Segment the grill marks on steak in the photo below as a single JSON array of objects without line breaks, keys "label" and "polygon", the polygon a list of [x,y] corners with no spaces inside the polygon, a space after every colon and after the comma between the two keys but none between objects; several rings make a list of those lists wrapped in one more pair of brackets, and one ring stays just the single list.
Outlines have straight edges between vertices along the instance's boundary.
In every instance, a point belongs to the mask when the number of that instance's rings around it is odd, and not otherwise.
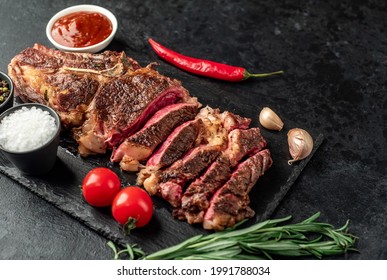
[{"label": "grill marks on steak", "polygon": [[[103,122],[105,133],[109,133],[113,130],[121,136],[119,137],[124,137],[134,132],[141,127],[147,120],[151,116],[163,107],[175,103],[180,100],[187,101],[190,99],[187,90],[182,87],[179,81],[161,75],[155,70],[150,67],[146,67],[138,70],[130,74],[103,85],[96,96],[93,111],[99,121]],[[116,144],[114,133],[109,140],[113,145]]]},{"label": "grill marks on steak", "polygon": [[267,169],[271,166],[272,162],[269,150],[266,149],[257,153],[238,165],[225,185],[222,186],[214,195],[211,200],[210,205],[204,217],[203,223],[203,227],[208,230],[216,230],[218,231],[234,225],[238,222],[246,218],[251,218],[255,213],[249,206],[250,200],[248,195],[253,186],[255,185],[259,177],[263,175]]},{"label": "grill marks on steak", "polygon": [[137,177],[137,185],[143,185],[146,178],[150,177],[153,173],[162,168],[168,166],[172,164],[178,160],[189,150],[193,147],[201,129],[203,125],[202,119],[194,119],[196,120],[189,121],[181,125],[174,130],[171,134],[157,149],[148,160],[146,164],[145,168],[141,169]]},{"label": "grill marks on steak", "polygon": [[[136,164],[139,168],[139,162],[146,161],[159,144],[163,142],[172,132],[175,128],[183,123],[193,119],[197,113],[197,104],[182,103],[170,105],[165,107],[159,111],[145,124],[143,128],[125,140],[113,153],[111,160],[115,162],[121,161],[120,165],[123,170],[132,171],[138,171]],[[127,162],[132,163],[128,166]]]},{"label": "grill marks on steak", "polygon": [[261,150],[268,144],[261,134],[260,128],[255,128],[251,128],[247,130],[238,129],[232,130],[228,135],[228,145],[227,149],[224,154],[226,155],[230,162],[231,166],[234,166],[245,156]]},{"label": "grill marks on steak", "polygon": [[21,98],[24,102],[35,102],[45,104],[56,110],[61,118],[62,123],[64,127],[72,127],[81,125],[84,120],[83,116],[95,94],[100,84],[108,81],[115,77],[134,70],[140,68],[137,62],[131,59],[126,57],[124,53],[119,53],[107,51],[103,53],[99,54],[67,53],[51,49],[36,43],[33,48],[27,48],[14,57],[8,66],[8,72],[15,85],[15,94]]},{"label": "grill marks on steak", "polygon": [[176,128],[157,150],[147,162],[146,167],[152,170],[157,170],[163,167],[168,166],[172,164],[176,161],[186,152],[193,147],[203,123],[201,119],[196,119],[185,123]]},{"label": "grill marks on steak", "polygon": [[262,136],[259,128],[252,128],[247,130],[236,129],[231,131],[228,135],[228,144],[227,149],[223,151],[220,157],[207,169],[205,173],[190,184],[181,199],[181,207],[174,210],[173,215],[179,219],[186,219],[189,224],[203,222],[203,217],[209,206],[209,202],[215,191],[223,185],[231,176],[232,168],[235,167],[242,158],[255,152],[263,149],[266,145],[266,141]]},{"label": "grill marks on steak", "polygon": [[217,189],[221,187],[229,178],[231,175],[231,166],[227,157],[221,154],[209,167],[202,176],[193,181],[187,188],[181,198],[181,205],[173,210],[173,216],[178,219],[183,220],[187,220],[187,222],[191,224],[196,223],[202,223],[205,212],[208,208],[210,199]]},{"label": "grill marks on steak", "polygon": [[201,145],[192,149],[181,158],[169,167],[163,170],[159,170],[155,172],[148,178],[144,182],[144,188],[147,190],[149,194],[153,195],[157,194],[162,196],[166,200],[174,207],[178,207],[180,204],[184,186],[189,181],[195,178],[214,161],[221,152],[221,146]]},{"label": "grill marks on steak", "polygon": [[[76,139],[79,145],[79,154],[84,155],[99,153],[105,153],[106,150],[114,147],[121,143],[127,136],[131,135],[141,128],[148,120],[149,118],[164,107],[175,103],[182,102],[198,105],[196,98],[190,97],[188,91],[182,87],[179,81],[162,76],[155,70],[150,67],[145,67],[119,78],[111,81],[102,85],[95,96],[88,113],[84,125],[80,128],[75,130]],[[95,141],[101,144],[94,146]]]}]

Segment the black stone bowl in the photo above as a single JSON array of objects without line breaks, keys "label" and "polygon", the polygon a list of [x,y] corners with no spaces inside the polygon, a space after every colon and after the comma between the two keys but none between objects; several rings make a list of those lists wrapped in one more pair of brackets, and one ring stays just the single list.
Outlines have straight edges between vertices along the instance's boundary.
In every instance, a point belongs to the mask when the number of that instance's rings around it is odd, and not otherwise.
[{"label": "black stone bowl", "polygon": [[60,119],[57,113],[52,109],[44,105],[35,103],[27,103],[23,104],[17,105],[7,110],[2,114],[0,116],[0,124],[4,117],[23,107],[27,107],[30,108],[34,106],[48,112],[55,119],[56,127],[56,132],[48,142],[42,146],[38,148],[29,151],[23,152],[18,152],[10,151],[6,149],[0,144],[0,150],[11,163],[21,171],[21,173],[28,175],[42,175],[50,171],[53,167],[55,163],[57,156],[57,152],[59,144],[59,137],[61,128]]},{"label": "black stone bowl", "polygon": [[9,76],[6,74],[2,72],[0,72],[0,80],[6,81],[8,84],[9,90],[10,92],[8,96],[4,101],[0,103],[0,114],[2,113],[13,106],[14,102],[14,88],[13,83]]}]

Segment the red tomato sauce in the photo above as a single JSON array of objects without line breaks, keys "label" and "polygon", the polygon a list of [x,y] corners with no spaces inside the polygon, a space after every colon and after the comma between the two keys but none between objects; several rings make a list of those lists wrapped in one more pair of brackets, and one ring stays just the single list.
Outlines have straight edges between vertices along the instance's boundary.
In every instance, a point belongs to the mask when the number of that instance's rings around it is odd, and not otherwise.
[{"label": "red tomato sauce", "polygon": [[53,39],[61,45],[69,47],[84,47],[94,45],[106,39],[112,33],[112,23],[107,17],[100,13],[96,12],[75,12],[62,17],[55,21],[51,31]]}]

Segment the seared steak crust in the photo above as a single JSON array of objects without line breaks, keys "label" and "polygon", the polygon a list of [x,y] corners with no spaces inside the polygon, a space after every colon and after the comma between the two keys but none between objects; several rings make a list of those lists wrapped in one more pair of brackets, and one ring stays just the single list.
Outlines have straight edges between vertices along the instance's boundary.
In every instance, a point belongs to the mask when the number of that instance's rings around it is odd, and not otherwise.
[{"label": "seared steak crust", "polygon": [[[90,106],[84,126],[76,131],[77,136],[76,138],[80,147],[80,152],[82,155],[82,148],[86,147],[85,155],[95,153],[105,152],[106,149],[110,149],[121,143],[127,136],[131,135],[140,129],[148,120],[152,116],[158,111],[166,106],[180,102],[192,103],[198,106],[196,99],[189,96],[188,91],[182,87],[179,81],[165,77],[150,67],[145,67],[113,80],[102,85],[96,94]],[[96,138],[101,139],[105,146],[102,150],[90,148],[89,142],[94,142]]]},{"label": "seared steak crust", "polygon": [[200,127],[202,126],[202,119],[197,119],[185,123],[180,126],[174,130],[172,134],[166,139],[160,148],[158,148],[151,158],[147,161],[146,166],[154,170],[160,169],[161,168],[172,164],[176,161],[187,151],[192,148],[195,141],[198,135]]},{"label": "seared steak crust", "polygon": [[[99,82],[86,76],[82,76],[71,74],[58,73],[56,74],[47,76],[46,80],[48,84],[49,84],[56,88],[59,91],[52,92],[50,97],[47,91],[47,95],[43,97],[48,100],[52,98],[56,99],[57,104],[60,109],[64,111],[68,111],[74,109],[79,105],[85,104],[89,104],[93,98],[99,86]],[[65,95],[64,92],[68,92]]]},{"label": "seared steak crust", "polygon": [[133,161],[142,162],[149,158],[149,157],[159,144],[163,142],[172,132],[174,128],[185,122],[193,119],[197,112],[197,104],[185,103],[179,103],[171,105],[165,107],[156,113],[145,125],[141,130],[129,137],[113,152],[111,160],[115,162],[122,160],[120,164],[123,170],[128,170],[126,163],[129,159],[131,163],[129,171],[133,170]]},{"label": "seared steak crust", "polygon": [[256,183],[259,177],[263,175],[267,169],[271,166],[272,162],[269,150],[265,149],[257,153],[238,165],[225,185],[222,186],[214,195],[211,200],[210,205],[204,217],[203,226],[205,229],[222,230],[227,227],[231,227],[243,219],[252,217],[255,213],[249,206],[249,192]]},{"label": "seared steak crust", "polygon": [[172,164],[178,160],[189,150],[193,147],[198,136],[199,132],[203,125],[202,119],[194,119],[196,120],[189,121],[181,125],[174,130],[171,134],[160,146],[152,155],[148,160],[146,164],[145,168],[141,169],[137,177],[137,185],[143,185],[144,181],[148,178],[155,172],[160,169],[168,166]]},{"label": "seared steak crust", "polygon": [[[181,83],[176,80],[171,79],[161,75],[156,71],[149,67],[143,68],[129,75],[124,76],[102,86],[95,99],[94,109],[97,119],[103,122],[105,129],[109,130],[117,128],[125,129],[129,124],[133,124],[136,119],[154,99],[166,90],[172,87],[181,87]],[[184,90],[186,94],[188,91]]]},{"label": "seared steak crust", "polygon": [[36,43],[33,48],[28,48],[22,51],[12,59],[8,67],[8,73],[14,82],[15,94],[21,98],[24,102],[35,102],[44,104],[53,108],[60,115],[63,126],[68,128],[81,125],[84,120],[84,114],[101,84],[125,73],[133,71],[140,68],[139,64],[133,60],[126,57],[124,53],[120,53],[108,51],[100,54],[67,53],[51,49]]},{"label": "seared steak crust", "polygon": [[203,217],[209,206],[209,202],[215,191],[223,185],[231,176],[231,169],[236,166],[241,159],[246,156],[260,150],[266,146],[266,142],[261,135],[260,128],[252,128],[247,130],[237,129],[232,130],[228,135],[228,145],[227,149],[223,151],[221,156],[209,167],[205,173],[190,184],[182,197],[181,208],[175,209],[173,213],[176,218],[183,219],[187,219],[187,223],[199,223],[203,222]]},{"label": "seared steak crust", "polygon": [[223,185],[231,176],[231,165],[227,157],[221,155],[210,166],[206,171],[205,174],[193,181],[187,188],[181,198],[181,205],[173,210],[173,216],[178,219],[185,220],[190,224],[202,222],[206,210],[208,209],[210,200],[215,191]]},{"label": "seared steak crust", "polygon": [[148,178],[144,182],[145,189],[152,195],[158,194],[168,201],[172,206],[177,207],[181,204],[181,197],[185,184],[190,180],[195,178],[215,160],[221,151],[221,146],[214,146],[202,145],[194,148],[181,158],[169,167],[163,170],[159,170],[155,172]]},{"label": "seared steak crust", "polygon": [[219,146],[199,146],[188,153],[180,160],[176,161],[171,167],[164,171],[160,175],[160,182],[172,181],[184,183],[195,178],[210,164],[214,161],[221,151]]}]

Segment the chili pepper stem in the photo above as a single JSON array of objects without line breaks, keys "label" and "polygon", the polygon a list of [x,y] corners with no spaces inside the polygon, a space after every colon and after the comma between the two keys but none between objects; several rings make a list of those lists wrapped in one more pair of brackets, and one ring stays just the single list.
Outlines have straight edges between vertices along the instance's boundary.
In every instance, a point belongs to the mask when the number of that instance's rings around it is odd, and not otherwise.
[{"label": "chili pepper stem", "polygon": [[244,76],[243,80],[245,80],[251,77],[255,77],[259,78],[268,77],[273,75],[282,74],[285,72],[281,70],[282,71],[278,71],[267,73],[249,73],[249,72],[245,70],[244,72]]}]

